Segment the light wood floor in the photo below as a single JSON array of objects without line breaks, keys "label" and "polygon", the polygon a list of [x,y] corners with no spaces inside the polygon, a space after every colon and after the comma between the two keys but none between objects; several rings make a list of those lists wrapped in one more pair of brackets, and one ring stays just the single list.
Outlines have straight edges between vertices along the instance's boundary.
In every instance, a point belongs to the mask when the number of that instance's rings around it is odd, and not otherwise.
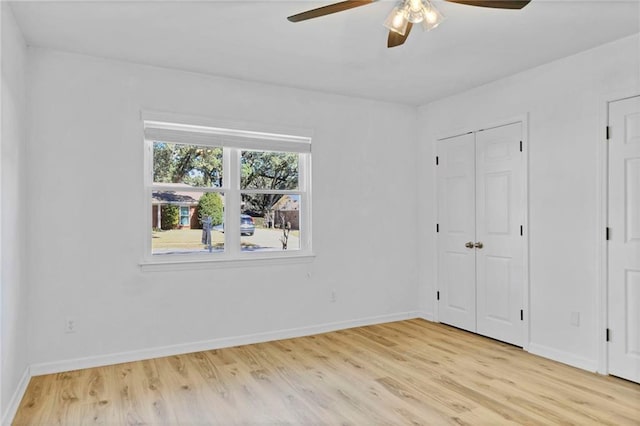
[{"label": "light wood floor", "polygon": [[419,319],[351,329],[308,337],[182,355],[32,378],[15,420],[15,424],[117,424],[351,424],[355,425],[444,424],[496,425],[509,424],[640,424],[640,385],[614,378],[596,375],[528,354],[520,349],[449,327]]}]

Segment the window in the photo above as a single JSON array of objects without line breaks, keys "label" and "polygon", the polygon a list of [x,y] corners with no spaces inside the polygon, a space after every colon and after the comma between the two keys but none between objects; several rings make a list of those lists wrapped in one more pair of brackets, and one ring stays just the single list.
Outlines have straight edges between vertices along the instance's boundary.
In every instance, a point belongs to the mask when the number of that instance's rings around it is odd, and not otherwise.
[{"label": "window", "polygon": [[254,150],[241,150],[241,211],[258,213],[262,219],[263,231],[264,238],[260,243],[258,247],[254,246],[250,238],[241,239],[241,250],[245,251],[266,250],[300,250],[300,204],[299,177],[300,154],[291,152],[258,151]]},{"label": "window", "polygon": [[189,211],[189,207],[187,206],[181,206],[180,209],[180,216],[179,223],[181,227],[184,227],[189,226],[189,217],[190,219]]},{"label": "window", "polygon": [[310,138],[170,123],[157,121],[145,121],[146,184],[147,202],[146,216],[150,219],[145,258],[147,262],[156,263],[198,260],[226,260],[297,256],[309,254],[311,250],[310,180],[311,146]]}]

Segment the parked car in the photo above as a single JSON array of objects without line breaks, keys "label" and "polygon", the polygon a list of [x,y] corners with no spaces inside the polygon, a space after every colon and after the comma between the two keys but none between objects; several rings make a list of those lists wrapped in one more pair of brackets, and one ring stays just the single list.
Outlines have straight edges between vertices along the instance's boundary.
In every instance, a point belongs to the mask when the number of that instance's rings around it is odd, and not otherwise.
[{"label": "parked car", "polygon": [[[250,236],[254,235],[255,229],[255,223],[253,217],[245,214],[241,214],[240,232],[243,236],[245,235]],[[224,224],[219,224],[221,225],[214,226],[212,229],[224,233]]]},{"label": "parked car", "polygon": [[245,214],[241,214],[241,223],[240,225],[241,235],[246,235],[251,236],[254,234],[255,230],[255,223],[253,217],[250,216]]}]

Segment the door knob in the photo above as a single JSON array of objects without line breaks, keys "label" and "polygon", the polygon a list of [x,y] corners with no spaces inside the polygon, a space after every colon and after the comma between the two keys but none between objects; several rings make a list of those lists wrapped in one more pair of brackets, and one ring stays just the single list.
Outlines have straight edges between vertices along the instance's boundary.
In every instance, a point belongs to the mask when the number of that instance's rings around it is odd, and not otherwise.
[{"label": "door knob", "polygon": [[465,245],[465,247],[470,248],[470,249],[474,248],[474,243],[472,242],[467,242]]},{"label": "door knob", "polygon": [[476,242],[475,245],[476,248],[481,249],[483,248],[483,243],[481,242]]}]

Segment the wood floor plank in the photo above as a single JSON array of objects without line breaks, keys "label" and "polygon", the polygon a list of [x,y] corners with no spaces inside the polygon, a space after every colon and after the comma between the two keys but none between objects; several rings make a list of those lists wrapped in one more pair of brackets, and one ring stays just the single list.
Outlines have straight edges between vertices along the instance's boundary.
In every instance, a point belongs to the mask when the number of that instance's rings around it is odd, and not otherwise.
[{"label": "wood floor plank", "polygon": [[14,420],[14,425],[180,425],[203,424],[237,425],[267,424],[386,425],[411,424],[500,425],[515,424],[640,425],[640,385],[612,377],[601,376],[529,354],[519,348],[443,325],[420,320],[408,320],[298,338],[201,352],[36,377],[32,378]]},{"label": "wood floor plank", "polygon": [[[347,417],[358,424],[357,419],[373,421],[377,424],[390,424],[394,418],[391,413],[379,410],[375,402],[374,394],[366,382],[360,381],[356,375],[346,374],[345,369],[339,365],[343,362],[336,356],[335,349],[328,350],[335,356],[326,356],[323,352],[315,351],[314,346],[318,344],[322,345],[323,335],[318,338],[308,339],[304,341],[297,339],[283,342],[284,345],[291,344],[299,349],[288,353],[303,353],[306,360],[306,372],[311,374],[304,380],[308,383],[307,394],[319,395],[323,400],[325,406],[332,406],[334,410],[343,413],[351,413]],[[368,394],[368,398],[356,398],[353,394],[364,394]],[[299,377],[305,377],[304,372],[298,372]]]}]

